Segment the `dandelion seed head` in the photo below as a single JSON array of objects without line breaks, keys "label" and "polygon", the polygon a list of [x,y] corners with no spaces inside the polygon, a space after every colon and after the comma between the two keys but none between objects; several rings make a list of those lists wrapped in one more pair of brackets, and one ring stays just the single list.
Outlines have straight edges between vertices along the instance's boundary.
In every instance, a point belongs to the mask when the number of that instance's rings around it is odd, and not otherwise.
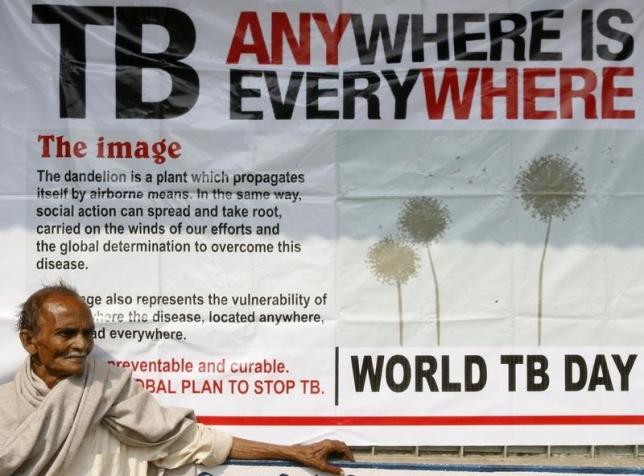
[{"label": "dandelion seed head", "polygon": [[386,237],[371,246],[367,254],[366,262],[371,271],[377,279],[386,284],[394,284],[398,282],[403,284],[417,274],[417,268],[418,258],[417,254],[411,246],[403,241],[392,237]]},{"label": "dandelion seed head", "polygon": [[554,217],[564,220],[581,204],[585,194],[585,189],[583,176],[579,167],[567,158],[557,154],[543,156],[533,160],[519,172],[514,189],[518,194],[525,208],[533,217],[545,222]]},{"label": "dandelion seed head", "polygon": [[442,237],[451,220],[448,208],[441,200],[433,197],[415,197],[408,200],[404,203],[398,218],[398,224],[403,237],[413,242],[418,243],[426,244],[438,238]]}]

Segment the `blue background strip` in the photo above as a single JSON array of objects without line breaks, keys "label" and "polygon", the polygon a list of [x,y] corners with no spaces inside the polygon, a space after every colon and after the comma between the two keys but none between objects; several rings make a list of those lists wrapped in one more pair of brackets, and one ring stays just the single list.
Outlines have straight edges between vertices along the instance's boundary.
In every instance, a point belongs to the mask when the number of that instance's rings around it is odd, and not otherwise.
[{"label": "blue background strip", "polygon": [[[606,467],[584,466],[560,466],[501,464],[435,464],[401,463],[359,462],[336,461],[332,460],[332,464],[339,465],[344,468],[396,470],[452,472],[480,472],[484,473],[501,472],[525,472],[585,474],[608,474],[612,475],[627,474],[644,475],[644,467]],[[286,466],[295,467],[300,465],[286,461],[260,460],[261,461],[230,460],[225,464],[252,466]]]}]

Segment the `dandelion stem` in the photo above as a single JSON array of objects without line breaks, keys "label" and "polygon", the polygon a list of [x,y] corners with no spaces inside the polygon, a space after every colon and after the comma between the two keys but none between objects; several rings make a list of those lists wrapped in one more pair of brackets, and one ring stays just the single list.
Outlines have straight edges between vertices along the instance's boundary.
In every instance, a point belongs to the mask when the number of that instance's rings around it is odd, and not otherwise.
[{"label": "dandelion stem", "polygon": [[403,347],[403,316],[402,293],[402,288],[400,280],[397,280],[396,283],[397,289],[398,303],[399,325],[399,345]]},{"label": "dandelion stem", "polygon": [[439,290],[437,277],[432,257],[430,250],[429,244],[427,244],[426,247],[434,282],[435,311],[436,315],[436,328],[437,342],[437,346],[440,346],[440,311]]},{"label": "dandelion stem", "polygon": [[542,305],[543,297],[543,275],[546,252],[549,240],[549,236],[551,228],[552,216],[549,216],[547,228],[545,238],[544,245],[541,258],[539,271],[538,292],[538,345],[541,346],[542,334],[542,325],[543,303]]}]

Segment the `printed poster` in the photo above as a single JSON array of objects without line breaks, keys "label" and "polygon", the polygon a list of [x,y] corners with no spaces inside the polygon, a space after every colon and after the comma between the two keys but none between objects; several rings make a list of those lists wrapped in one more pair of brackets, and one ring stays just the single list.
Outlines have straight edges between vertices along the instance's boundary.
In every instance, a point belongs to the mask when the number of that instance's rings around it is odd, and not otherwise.
[{"label": "printed poster", "polygon": [[633,0],[578,1],[338,2],[62,1],[0,2],[1,153],[4,168],[0,181],[2,283],[0,324],[5,351],[0,378],[7,382],[24,357],[15,329],[17,307],[38,287],[63,280],[76,287],[94,313],[96,357],[132,370],[135,379],[165,404],[193,407],[201,421],[255,439],[298,443],[331,436],[359,445],[636,444],[643,438],[644,343],[644,255],[640,214],[644,208],[642,151],[642,4]]}]

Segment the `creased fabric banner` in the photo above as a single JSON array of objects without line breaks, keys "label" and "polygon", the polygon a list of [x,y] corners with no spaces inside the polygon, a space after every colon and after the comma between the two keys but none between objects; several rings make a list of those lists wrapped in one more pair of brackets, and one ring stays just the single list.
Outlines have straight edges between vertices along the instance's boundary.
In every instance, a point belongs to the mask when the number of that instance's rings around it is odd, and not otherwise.
[{"label": "creased fabric banner", "polygon": [[560,1],[247,1],[53,1],[0,1],[0,150],[3,166],[0,182],[0,225],[2,381],[10,379],[24,355],[15,332],[16,308],[39,286],[62,279],[77,287],[94,313],[98,357],[131,369],[138,382],[166,404],[193,407],[202,422],[226,428],[240,436],[293,443],[334,436],[356,445],[633,444],[644,439],[644,325],[644,254],[641,215],[644,205],[642,50],[644,3],[634,0]]}]

